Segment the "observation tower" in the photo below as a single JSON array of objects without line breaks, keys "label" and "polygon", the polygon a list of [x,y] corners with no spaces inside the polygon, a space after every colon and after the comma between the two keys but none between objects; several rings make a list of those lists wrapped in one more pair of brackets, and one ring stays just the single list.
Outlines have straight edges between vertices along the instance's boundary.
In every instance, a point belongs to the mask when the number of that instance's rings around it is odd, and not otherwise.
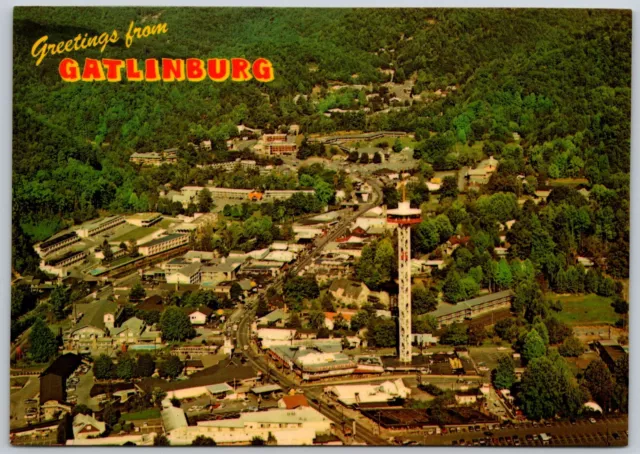
[{"label": "observation tower", "polygon": [[406,201],[406,193],[404,185],[403,188],[403,201],[399,203],[397,209],[388,210],[387,215],[387,223],[397,224],[398,242],[398,266],[399,288],[398,304],[399,316],[399,361],[406,363],[411,362],[412,353],[411,340],[411,267],[410,244],[410,231],[411,225],[421,223],[421,210],[410,208],[410,202]]}]

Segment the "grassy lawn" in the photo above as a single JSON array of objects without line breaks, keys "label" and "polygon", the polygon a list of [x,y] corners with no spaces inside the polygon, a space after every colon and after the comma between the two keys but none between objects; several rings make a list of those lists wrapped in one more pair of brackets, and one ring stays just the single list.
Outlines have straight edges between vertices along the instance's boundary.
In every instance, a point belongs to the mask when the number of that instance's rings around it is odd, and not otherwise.
[{"label": "grassy lawn", "polygon": [[571,325],[614,324],[619,317],[611,306],[611,298],[598,296],[593,294],[581,295],[557,295],[553,294],[550,299],[562,301],[563,310],[556,315],[558,319]]},{"label": "grassy lawn", "polygon": [[158,228],[166,229],[176,222],[176,219],[168,218],[164,218],[153,227],[149,227],[149,229]]},{"label": "grassy lawn", "polygon": [[161,417],[160,410],[155,408],[133,413],[126,413],[122,415],[122,418],[127,421],[141,420],[150,419],[156,419]]},{"label": "grassy lawn", "polygon": [[588,184],[588,180],[585,178],[560,178],[556,179],[550,179],[550,185],[553,186],[559,186],[563,185],[570,186],[577,186],[580,184]]}]

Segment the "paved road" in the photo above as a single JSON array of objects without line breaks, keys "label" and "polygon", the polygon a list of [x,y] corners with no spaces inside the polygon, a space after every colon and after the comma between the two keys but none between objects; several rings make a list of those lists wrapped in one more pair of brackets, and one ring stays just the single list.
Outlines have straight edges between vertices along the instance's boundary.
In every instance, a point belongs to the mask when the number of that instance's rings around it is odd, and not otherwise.
[{"label": "paved road", "polygon": [[[243,311],[237,311],[230,317],[236,320],[238,314],[242,315],[238,323],[238,329],[236,335],[237,349],[242,352],[253,366],[276,381],[284,388],[295,388],[298,384],[281,372],[271,369],[251,342],[250,335],[250,325],[254,318],[255,302],[251,301],[246,304]],[[382,192],[377,182],[369,181],[374,191],[374,196],[372,202],[361,206],[356,212],[340,221],[327,235],[314,243],[314,249],[298,261],[292,269],[292,273],[296,274],[314,259],[328,243],[343,235],[351,223],[358,217],[368,210],[382,201]],[[304,393],[312,407],[319,411],[338,425],[342,425],[344,421],[344,413],[336,408],[331,408],[323,403],[322,391],[307,389]],[[383,445],[388,444],[386,440],[380,438],[360,423],[356,422],[356,439],[363,441],[371,445]],[[277,288],[283,284],[283,277],[279,277],[271,286]]]},{"label": "paved road", "polygon": [[[383,198],[381,189],[379,183],[375,180],[367,180],[373,190],[372,202],[361,205],[358,210],[349,216],[345,217],[328,232],[326,236],[317,239],[313,244],[314,248],[297,262],[292,268],[292,274],[296,274],[310,264],[312,260],[319,256],[323,248],[329,243],[344,235],[351,224],[360,216],[372,208],[382,203]],[[277,289],[282,283],[282,278],[280,278],[273,284]]]}]

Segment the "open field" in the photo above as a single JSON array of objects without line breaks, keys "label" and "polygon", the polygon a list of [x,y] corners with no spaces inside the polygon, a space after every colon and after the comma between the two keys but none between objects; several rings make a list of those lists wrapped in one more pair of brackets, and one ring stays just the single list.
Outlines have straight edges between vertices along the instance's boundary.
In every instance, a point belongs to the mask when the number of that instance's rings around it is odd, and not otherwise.
[{"label": "open field", "polygon": [[563,185],[568,186],[577,186],[581,184],[589,185],[589,181],[585,178],[559,178],[555,179],[550,179],[548,183],[552,186],[559,186]]},{"label": "open field", "polygon": [[556,315],[558,319],[571,325],[598,324],[614,324],[619,317],[614,311],[611,305],[611,298],[598,296],[593,294],[581,295],[557,295],[553,294],[550,299],[562,301],[563,310]]},{"label": "open field", "polygon": [[127,421],[143,420],[159,418],[161,417],[159,409],[153,408],[133,413],[126,413],[122,415],[122,418]]}]

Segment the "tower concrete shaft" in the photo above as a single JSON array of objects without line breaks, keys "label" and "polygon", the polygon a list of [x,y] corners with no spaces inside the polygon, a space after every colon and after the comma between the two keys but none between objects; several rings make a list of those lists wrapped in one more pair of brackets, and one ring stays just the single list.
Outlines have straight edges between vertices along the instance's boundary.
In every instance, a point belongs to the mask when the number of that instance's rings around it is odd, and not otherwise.
[{"label": "tower concrete shaft", "polygon": [[398,225],[398,266],[399,288],[398,304],[399,316],[399,360],[406,363],[411,362],[412,353],[411,340],[411,279],[410,238],[410,225]]},{"label": "tower concrete shaft", "polygon": [[387,222],[397,225],[398,243],[398,270],[399,294],[398,298],[399,328],[399,358],[401,362],[411,362],[412,357],[411,338],[411,280],[410,231],[411,225],[417,224],[421,222],[421,210],[417,209],[411,208],[409,202],[404,200],[398,204],[398,208],[389,210],[387,214]]}]

